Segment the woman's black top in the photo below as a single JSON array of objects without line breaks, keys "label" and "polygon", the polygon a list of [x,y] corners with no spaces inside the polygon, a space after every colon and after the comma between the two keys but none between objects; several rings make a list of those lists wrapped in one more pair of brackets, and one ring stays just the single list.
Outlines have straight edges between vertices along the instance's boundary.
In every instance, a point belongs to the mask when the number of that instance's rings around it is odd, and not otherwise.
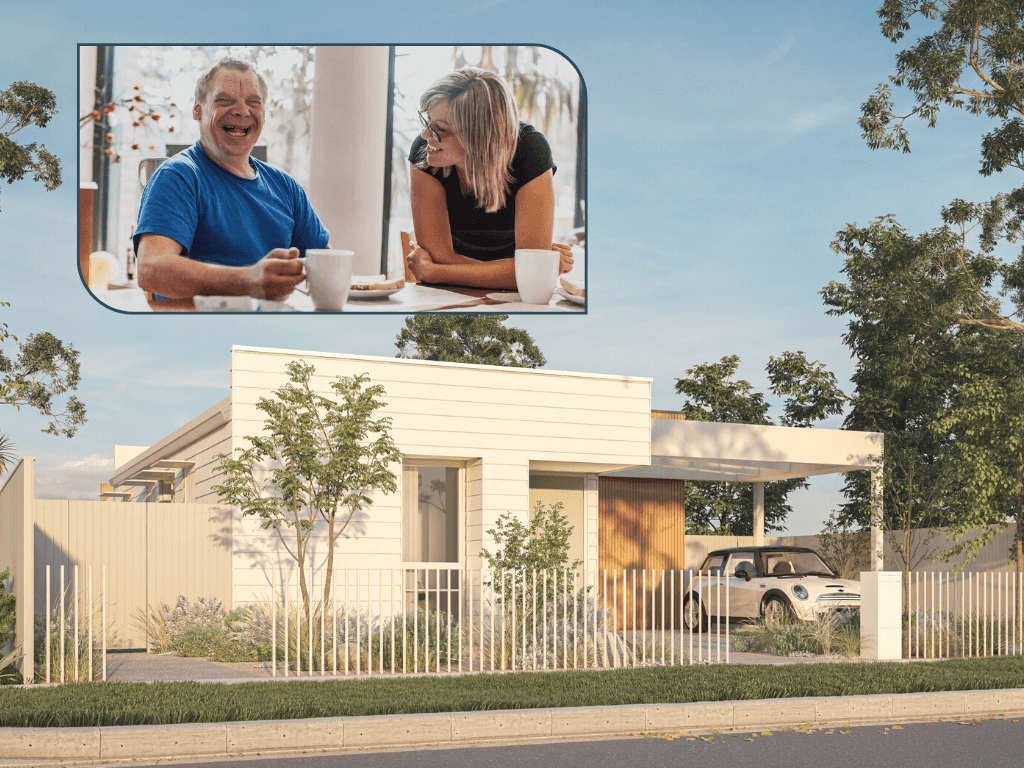
[{"label": "woman's black top", "polygon": [[[531,125],[521,122],[517,149],[512,161],[511,172],[513,179],[502,208],[491,214],[479,206],[475,195],[462,195],[457,174],[453,168],[447,177],[442,176],[442,169],[429,167],[425,170],[440,181],[445,190],[450,227],[455,253],[482,261],[490,261],[513,257],[515,249],[515,197],[521,187],[549,170],[556,171],[550,147],[544,136]],[[409,159],[414,164],[422,160],[426,151],[426,142],[418,136],[411,147]]]}]

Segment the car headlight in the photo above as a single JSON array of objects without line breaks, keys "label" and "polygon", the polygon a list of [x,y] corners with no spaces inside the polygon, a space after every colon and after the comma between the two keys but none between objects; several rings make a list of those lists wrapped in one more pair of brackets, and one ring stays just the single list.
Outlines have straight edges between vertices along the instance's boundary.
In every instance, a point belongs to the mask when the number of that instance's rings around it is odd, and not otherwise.
[{"label": "car headlight", "polygon": [[808,597],[808,593],[805,587],[799,584],[797,584],[792,586],[792,591],[795,596],[796,597],[801,600],[806,600]]}]

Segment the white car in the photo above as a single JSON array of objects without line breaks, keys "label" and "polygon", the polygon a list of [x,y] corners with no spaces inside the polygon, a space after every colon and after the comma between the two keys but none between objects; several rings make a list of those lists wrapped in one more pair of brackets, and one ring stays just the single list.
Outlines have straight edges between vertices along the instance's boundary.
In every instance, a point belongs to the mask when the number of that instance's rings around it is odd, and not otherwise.
[{"label": "white car", "polygon": [[684,626],[691,631],[707,626],[709,616],[728,616],[730,620],[754,619],[760,616],[790,617],[808,622],[827,610],[860,608],[859,582],[839,578],[823,563],[814,550],[808,548],[779,546],[723,548],[709,553],[697,574],[690,574],[684,590],[683,616]]}]

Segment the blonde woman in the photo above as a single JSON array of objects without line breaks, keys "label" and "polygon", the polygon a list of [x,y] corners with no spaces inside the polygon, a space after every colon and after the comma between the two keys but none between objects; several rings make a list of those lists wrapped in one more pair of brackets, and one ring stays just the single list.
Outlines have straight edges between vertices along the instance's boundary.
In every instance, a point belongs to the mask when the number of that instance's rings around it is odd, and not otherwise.
[{"label": "blonde woman", "polygon": [[518,248],[555,249],[561,254],[560,273],[569,272],[573,260],[569,247],[552,243],[554,212],[553,163],[548,142],[533,126],[520,122],[512,89],[503,77],[482,69],[462,68],[442,77],[421,96],[419,114],[424,129],[411,148],[411,202],[416,242],[407,262],[416,279],[422,282],[515,290],[514,250]]}]

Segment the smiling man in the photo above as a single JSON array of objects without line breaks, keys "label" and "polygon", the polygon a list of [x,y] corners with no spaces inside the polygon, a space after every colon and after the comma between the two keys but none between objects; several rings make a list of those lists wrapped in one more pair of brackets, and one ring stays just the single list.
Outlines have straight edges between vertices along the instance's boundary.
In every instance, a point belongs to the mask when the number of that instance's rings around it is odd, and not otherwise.
[{"label": "smiling man", "polygon": [[307,249],[328,247],[328,233],[313,210],[303,189],[290,175],[250,156],[263,128],[267,88],[266,82],[250,63],[234,59],[223,59],[197,81],[193,117],[200,125],[200,142],[163,163],[149,180],[143,193],[134,242],[138,259],[138,282],[141,288],[171,299],[204,295],[243,295],[278,300],[284,300],[304,278],[300,258]]}]

